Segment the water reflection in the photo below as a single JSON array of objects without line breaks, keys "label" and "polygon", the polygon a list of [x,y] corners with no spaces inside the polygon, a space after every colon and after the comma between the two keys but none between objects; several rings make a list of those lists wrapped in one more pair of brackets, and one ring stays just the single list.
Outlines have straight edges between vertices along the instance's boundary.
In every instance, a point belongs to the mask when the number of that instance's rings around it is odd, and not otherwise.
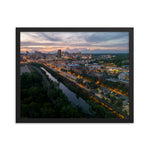
[{"label": "water reflection", "polygon": [[40,68],[43,70],[44,70],[51,80],[55,81],[55,82],[59,83],[59,87],[68,98],[69,102],[70,100],[73,106],[77,106],[81,108],[83,112],[91,115],[91,112],[89,110],[90,107],[88,103],[85,102],[82,98],[78,96],[73,92],[67,88],[64,84],[60,82],[55,78],[48,72],[47,73],[47,69],[46,71],[43,67]]}]

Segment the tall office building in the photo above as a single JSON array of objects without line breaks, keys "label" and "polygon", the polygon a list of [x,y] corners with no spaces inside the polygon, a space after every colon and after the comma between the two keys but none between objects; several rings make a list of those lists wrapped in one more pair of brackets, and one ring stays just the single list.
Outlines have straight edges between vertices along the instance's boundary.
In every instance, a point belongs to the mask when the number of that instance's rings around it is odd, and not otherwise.
[{"label": "tall office building", "polygon": [[58,53],[58,58],[61,58],[61,50],[59,48]]}]

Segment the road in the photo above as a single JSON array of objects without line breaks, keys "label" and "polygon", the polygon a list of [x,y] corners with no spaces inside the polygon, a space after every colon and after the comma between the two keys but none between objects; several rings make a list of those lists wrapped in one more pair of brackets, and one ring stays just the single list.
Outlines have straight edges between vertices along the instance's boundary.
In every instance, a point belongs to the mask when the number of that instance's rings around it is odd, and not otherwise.
[{"label": "road", "polygon": [[100,102],[101,102],[106,106],[104,107],[110,108],[114,111],[115,111],[119,114],[125,117],[126,118],[128,118],[128,115],[125,114],[121,111],[117,109],[113,106],[109,104],[104,101],[99,97],[96,95],[91,93],[90,90],[83,86],[81,87],[82,86],[73,80],[69,78],[64,74],[62,73],[64,72],[56,72],[57,71],[51,68],[48,69],[50,69],[57,73],[61,76],[62,76],[71,81],[72,82],[73,82],[78,86],[84,90],[84,91],[88,93],[95,98]]}]

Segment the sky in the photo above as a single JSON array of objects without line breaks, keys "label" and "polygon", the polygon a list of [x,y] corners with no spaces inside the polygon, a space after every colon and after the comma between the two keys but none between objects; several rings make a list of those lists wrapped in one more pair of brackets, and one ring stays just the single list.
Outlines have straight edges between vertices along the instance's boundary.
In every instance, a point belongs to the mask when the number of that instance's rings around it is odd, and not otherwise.
[{"label": "sky", "polygon": [[23,52],[29,51],[30,52],[38,51],[46,53],[51,52],[49,53],[54,53],[60,49],[63,51],[67,51],[71,53],[75,52],[88,53],[128,53],[129,51],[129,33],[127,32],[21,32],[21,47],[20,51]]}]

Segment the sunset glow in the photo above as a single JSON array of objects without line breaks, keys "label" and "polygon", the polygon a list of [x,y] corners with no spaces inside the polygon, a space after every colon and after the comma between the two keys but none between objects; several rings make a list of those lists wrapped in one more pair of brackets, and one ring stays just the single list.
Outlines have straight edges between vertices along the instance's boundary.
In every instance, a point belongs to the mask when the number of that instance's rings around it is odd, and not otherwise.
[{"label": "sunset glow", "polygon": [[50,52],[54,53],[55,52],[59,49],[63,51],[73,52],[92,53],[128,53],[129,49],[129,37],[128,32],[21,32],[21,52],[25,52],[27,51],[31,52],[38,51],[47,53]]}]

